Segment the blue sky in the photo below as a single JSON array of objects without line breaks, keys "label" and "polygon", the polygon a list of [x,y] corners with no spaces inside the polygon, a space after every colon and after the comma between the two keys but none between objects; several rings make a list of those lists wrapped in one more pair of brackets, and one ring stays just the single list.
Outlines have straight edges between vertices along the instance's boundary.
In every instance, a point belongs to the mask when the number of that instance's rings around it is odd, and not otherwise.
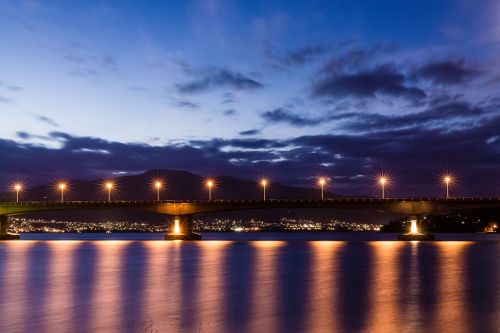
[{"label": "blue sky", "polygon": [[[5,121],[0,122],[0,141],[8,161],[0,162],[1,184],[22,176],[34,183],[49,181],[63,173],[83,178],[102,177],[106,174],[133,173],[156,167],[179,168],[202,173],[224,173],[251,178],[267,172],[282,182],[306,186],[314,173],[328,174],[340,192],[352,194],[370,192],[372,175],[384,168],[392,171],[401,185],[394,192],[408,194],[440,191],[435,176],[447,168],[461,175],[463,195],[496,191],[484,188],[490,178],[499,179],[499,77],[500,5],[492,1],[359,1],[0,1],[0,113]],[[33,171],[32,160],[44,161]],[[414,179],[422,172],[424,181]]]}]

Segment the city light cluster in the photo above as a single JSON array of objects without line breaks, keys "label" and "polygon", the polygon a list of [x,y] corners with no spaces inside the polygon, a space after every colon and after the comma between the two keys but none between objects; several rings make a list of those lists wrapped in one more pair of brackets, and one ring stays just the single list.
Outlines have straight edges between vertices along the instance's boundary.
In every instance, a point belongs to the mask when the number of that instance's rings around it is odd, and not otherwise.
[{"label": "city light cluster", "polygon": [[[240,219],[236,220],[227,218],[225,219],[216,218],[214,219],[195,219],[193,222],[193,231],[198,232],[250,232],[273,231],[318,231],[359,232],[378,232],[383,225],[375,224],[348,222],[331,219],[326,221],[298,218],[283,218],[274,222],[257,219]],[[63,221],[39,219],[20,217],[11,217],[11,222],[8,230],[15,233],[30,233],[45,232],[64,233],[107,232],[141,232],[164,233],[169,231],[169,225],[154,223],[143,221],[104,221],[100,222],[86,221]],[[181,233],[180,225],[176,232]],[[174,220],[174,234],[176,229]]]}]

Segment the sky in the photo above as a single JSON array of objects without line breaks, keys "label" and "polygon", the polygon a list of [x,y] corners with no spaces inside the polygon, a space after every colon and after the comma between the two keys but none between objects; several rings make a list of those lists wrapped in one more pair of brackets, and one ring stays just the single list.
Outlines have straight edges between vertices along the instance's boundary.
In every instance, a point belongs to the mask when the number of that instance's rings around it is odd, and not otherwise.
[{"label": "sky", "polygon": [[0,186],[5,188],[18,179],[30,185],[52,182],[61,178],[95,179],[134,174],[153,168],[183,169],[205,175],[229,175],[252,180],[265,176],[273,181],[300,186],[314,186],[317,175],[327,176],[331,192],[350,195],[376,195],[375,177],[382,172],[390,175],[391,185],[387,192],[395,196],[421,196],[442,195],[441,174],[454,173],[453,194],[462,196],[497,195],[500,184],[500,4],[492,0],[387,1],[227,1],[223,0],[165,1],[72,1],[0,0]]}]

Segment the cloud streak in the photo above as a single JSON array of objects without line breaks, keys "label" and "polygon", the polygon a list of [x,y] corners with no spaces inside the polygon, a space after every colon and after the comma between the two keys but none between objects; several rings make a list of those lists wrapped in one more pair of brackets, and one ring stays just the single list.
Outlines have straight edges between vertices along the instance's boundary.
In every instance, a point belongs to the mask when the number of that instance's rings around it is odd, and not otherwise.
[{"label": "cloud streak", "polygon": [[243,74],[225,69],[212,69],[203,71],[197,75],[194,79],[186,82],[177,84],[176,88],[179,93],[190,94],[202,93],[221,88],[239,90],[255,90],[263,87],[264,85],[260,82]]}]

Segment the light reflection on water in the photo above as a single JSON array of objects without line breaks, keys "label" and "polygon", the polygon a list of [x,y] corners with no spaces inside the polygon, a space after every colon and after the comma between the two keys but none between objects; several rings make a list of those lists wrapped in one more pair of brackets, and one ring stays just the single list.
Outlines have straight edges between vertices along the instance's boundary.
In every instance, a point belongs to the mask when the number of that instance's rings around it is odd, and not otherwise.
[{"label": "light reflection on water", "polygon": [[500,242],[434,242],[430,243],[315,241],[308,242],[270,241],[235,242],[231,241],[177,242],[151,241],[23,241],[19,242],[0,242],[0,332],[36,331],[79,332],[99,331],[112,332],[350,332],[443,332],[497,331],[499,326],[500,299],[499,284]]}]

